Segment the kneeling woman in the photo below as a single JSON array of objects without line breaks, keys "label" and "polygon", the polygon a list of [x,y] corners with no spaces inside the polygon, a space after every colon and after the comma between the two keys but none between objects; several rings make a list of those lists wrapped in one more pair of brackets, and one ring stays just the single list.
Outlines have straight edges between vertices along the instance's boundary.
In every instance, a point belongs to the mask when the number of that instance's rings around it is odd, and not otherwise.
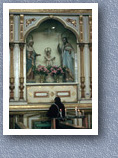
[{"label": "kneeling woman", "polygon": [[[48,117],[53,118],[60,118],[60,117],[64,118],[65,116],[65,109],[64,105],[61,101],[60,97],[56,97],[54,100],[54,102],[49,109],[49,110],[47,114]],[[56,119],[56,128],[60,128],[59,127],[58,124],[59,126],[59,121],[60,120]]]}]

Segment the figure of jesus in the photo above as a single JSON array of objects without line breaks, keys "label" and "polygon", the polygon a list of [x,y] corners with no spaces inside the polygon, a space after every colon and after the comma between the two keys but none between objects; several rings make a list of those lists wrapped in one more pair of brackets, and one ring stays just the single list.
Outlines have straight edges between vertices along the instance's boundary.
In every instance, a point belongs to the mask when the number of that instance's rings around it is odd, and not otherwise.
[{"label": "figure of jesus", "polygon": [[53,63],[56,57],[51,57],[51,48],[50,47],[46,47],[48,48],[44,48],[46,49],[44,50],[46,54],[46,56],[44,56],[44,58],[46,61],[46,66],[50,66],[48,65],[53,66]]},{"label": "figure of jesus", "polygon": [[67,37],[64,37],[62,38],[63,44],[61,48],[59,43],[58,46],[58,51],[61,55],[62,66],[67,68],[67,71],[66,80],[74,80],[74,50],[72,46],[68,41]]}]

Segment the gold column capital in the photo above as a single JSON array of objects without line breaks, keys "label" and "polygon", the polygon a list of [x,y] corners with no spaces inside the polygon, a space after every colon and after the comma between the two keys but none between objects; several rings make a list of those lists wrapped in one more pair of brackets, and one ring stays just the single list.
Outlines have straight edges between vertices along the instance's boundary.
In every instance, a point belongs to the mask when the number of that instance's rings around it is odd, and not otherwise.
[{"label": "gold column capital", "polygon": [[19,43],[20,50],[23,51],[25,43]]},{"label": "gold column capital", "polygon": [[12,14],[10,14],[9,18],[10,16],[10,24],[13,24],[14,22],[14,15]]},{"label": "gold column capital", "polygon": [[82,53],[85,43],[79,43],[79,46]]},{"label": "gold column capital", "polygon": [[89,24],[93,25],[92,24],[92,17],[93,16],[89,15]]},{"label": "gold column capital", "polygon": [[79,18],[80,21],[78,22],[81,24],[83,24],[83,15],[80,15]]},{"label": "gold column capital", "polygon": [[22,14],[20,14],[20,23],[23,24],[24,22],[24,15]]},{"label": "gold column capital", "polygon": [[14,48],[14,43],[9,43],[9,47],[12,52]]}]

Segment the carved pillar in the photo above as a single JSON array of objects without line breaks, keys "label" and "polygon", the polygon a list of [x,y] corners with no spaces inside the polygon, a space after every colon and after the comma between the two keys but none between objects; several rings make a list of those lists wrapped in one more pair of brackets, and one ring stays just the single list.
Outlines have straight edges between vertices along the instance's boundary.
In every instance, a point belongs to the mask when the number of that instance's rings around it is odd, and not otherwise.
[{"label": "carved pillar", "polygon": [[90,89],[91,93],[90,98],[92,98],[92,16],[89,16],[89,41],[90,45],[89,43],[90,57]]},{"label": "carved pillar", "polygon": [[90,91],[91,93],[90,98],[92,98],[92,44],[89,44],[90,56]]},{"label": "carved pillar", "polygon": [[20,93],[20,99],[24,99],[23,95],[24,97],[24,82],[23,69],[23,54],[24,44],[22,43],[19,44],[20,50],[20,76],[19,80],[20,86],[19,85]]},{"label": "carved pillar", "polygon": [[84,47],[84,43],[80,43],[79,45],[80,49],[80,57],[81,65],[80,63],[81,71],[81,75],[80,79],[81,83],[81,98],[85,98],[85,82],[84,69],[84,52],[83,51]]},{"label": "carved pillar", "polygon": [[14,82],[14,60],[13,56],[14,44],[12,43],[9,44],[10,48],[10,87],[9,85],[10,91],[10,100],[13,99],[14,99],[14,87],[15,89]]},{"label": "carved pillar", "polygon": [[14,101],[14,87],[15,89],[14,82],[14,59],[13,54],[14,46],[13,41],[14,43],[14,15],[12,14],[10,14],[9,19],[10,23],[9,34],[10,39],[8,40],[12,43],[9,44],[10,50],[10,87],[9,85],[10,91],[10,100],[13,99]]},{"label": "carved pillar", "polygon": [[20,86],[19,85],[20,93],[20,100],[23,100],[24,98],[24,82],[23,67],[23,56],[24,42],[23,44],[24,40],[23,31],[24,19],[24,15],[21,14],[20,17],[20,42],[22,43],[19,44],[20,50],[20,76],[19,80]]},{"label": "carved pillar", "polygon": [[80,49],[80,59],[81,65],[80,63],[81,67],[80,65],[81,69],[81,75],[80,79],[81,83],[81,98],[85,98],[85,83],[84,68],[84,55],[83,48],[84,50],[83,36],[83,18],[82,14],[79,18],[80,28],[80,41],[79,45]]}]

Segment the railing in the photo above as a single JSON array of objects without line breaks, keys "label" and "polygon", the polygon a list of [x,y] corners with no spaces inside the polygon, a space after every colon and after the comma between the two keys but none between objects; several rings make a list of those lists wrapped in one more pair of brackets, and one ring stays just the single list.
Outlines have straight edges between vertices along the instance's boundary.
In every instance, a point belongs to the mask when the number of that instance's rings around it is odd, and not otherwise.
[{"label": "railing", "polygon": [[84,109],[80,110],[85,112],[81,112],[81,114],[78,113],[76,117],[76,112],[74,108],[72,109],[66,109],[65,116],[66,114],[66,116],[63,121],[59,118],[50,119],[47,117],[46,116],[47,110],[43,111],[44,110],[38,111],[30,111],[17,113],[15,112],[10,114],[10,129],[44,129],[57,129],[56,124],[58,121],[59,128],[64,129],[69,129],[73,128],[77,129],[91,129],[92,127],[92,112],[89,108],[89,110],[82,110]]},{"label": "railing", "polygon": [[15,124],[15,129],[28,129],[22,122],[18,122],[16,123]]}]

